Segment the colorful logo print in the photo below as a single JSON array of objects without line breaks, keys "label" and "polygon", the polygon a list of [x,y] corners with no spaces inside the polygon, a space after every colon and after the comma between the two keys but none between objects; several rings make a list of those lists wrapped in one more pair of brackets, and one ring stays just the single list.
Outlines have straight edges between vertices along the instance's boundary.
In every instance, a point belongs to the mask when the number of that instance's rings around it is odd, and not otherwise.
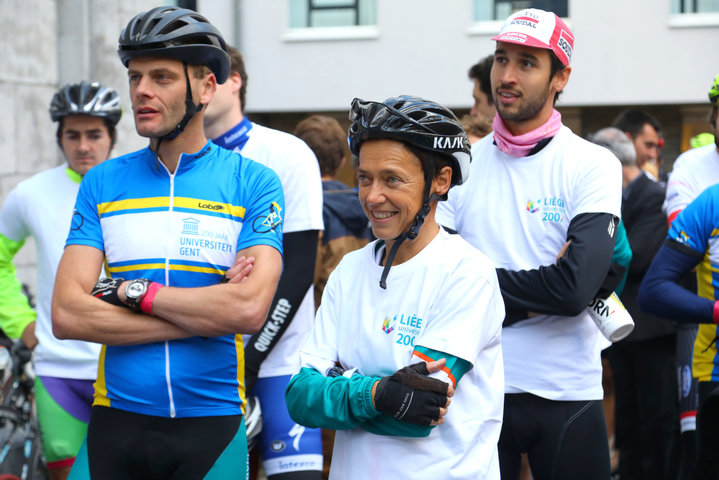
[{"label": "colorful logo print", "polygon": [[384,322],[383,320],[382,330],[387,334],[391,333],[394,329],[395,328],[391,326],[391,321],[389,318],[385,317]]}]

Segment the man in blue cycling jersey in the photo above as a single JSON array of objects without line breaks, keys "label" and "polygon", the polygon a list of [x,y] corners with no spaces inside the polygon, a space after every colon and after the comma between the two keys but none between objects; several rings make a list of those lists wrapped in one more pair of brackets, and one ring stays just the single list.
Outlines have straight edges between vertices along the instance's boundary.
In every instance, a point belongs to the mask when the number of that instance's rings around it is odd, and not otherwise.
[{"label": "man in blue cycling jersey", "polygon": [[[244,395],[242,334],[256,333],[266,317],[281,270],[283,198],[280,182],[272,171],[208,141],[203,130],[204,109],[230,71],[225,41],[215,27],[194,11],[175,7],[158,7],[135,16],[120,35],[118,54],[128,70],[129,87],[137,133],[150,140],[148,148],[108,161],[90,172],[82,182],[64,255],[59,265],[53,300],[53,329],[58,338],[74,338],[102,343],[93,409],[85,444],[70,474],[71,479],[101,478],[106,479],[166,478],[221,479],[244,475],[247,469],[246,435],[242,416]],[[96,281],[102,265],[112,278]]]}]

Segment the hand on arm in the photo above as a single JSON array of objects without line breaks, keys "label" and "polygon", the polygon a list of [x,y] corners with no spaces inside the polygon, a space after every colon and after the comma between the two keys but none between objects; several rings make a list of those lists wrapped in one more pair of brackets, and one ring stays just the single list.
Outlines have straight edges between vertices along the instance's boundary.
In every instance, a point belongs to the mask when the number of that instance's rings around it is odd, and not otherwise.
[{"label": "hand on arm", "polygon": [[373,384],[372,391],[372,399],[374,407],[379,411],[389,415],[398,420],[419,425],[433,426],[442,424],[454,393],[453,387],[445,382],[429,377],[430,374],[440,371],[445,364],[445,358],[437,361],[416,363],[396,371],[393,375],[384,377]]},{"label": "hand on arm", "polygon": [[227,270],[222,283],[226,283],[237,284],[245,281],[251,272],[255,262],[255,257],[247,257],[242,255],[237,258],[234,265]]},{"label": "hand on arm", "polygon": [[[238,260],[243,256],[254,261],[249,268],[252,272],[243,279],[237,276],[249,267],[241,262],[236,263],[230,270],[236,267],[239,273],[231,272],[232,278],[228,283],[196,288],[163,287],[156,293],[152,306],[153,315],[166,320],[184,330],[206,337],[242,333],[255,333],[264,321],[273,298],[282,267],[282,258],[280,252],[271,246],[263,245],[256,245],[240,251],[237,255]],[[124,295],[121,286],[120,299]]]},{"label": "hand on arm", "polygon": [[608,234],[610,220],[616,228],[617,218],[608,213],[587,213],[576,216],[571,222],[567,232],[567,243],[560,251],[563,255],[558,257],[556,264],[542,266],[532,270],[512,271],[500,268],[496,270],[507,314],[504,326],[529,317],[528,312],[536,312],[542,314],[573,316],[581,312],[595,296],[607,275],[613,253],[614,237]]}]

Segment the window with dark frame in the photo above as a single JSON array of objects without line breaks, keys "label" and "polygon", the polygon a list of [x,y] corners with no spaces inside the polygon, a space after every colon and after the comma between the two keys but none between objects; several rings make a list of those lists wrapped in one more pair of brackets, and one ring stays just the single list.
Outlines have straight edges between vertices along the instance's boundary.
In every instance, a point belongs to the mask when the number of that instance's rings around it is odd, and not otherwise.
[{"label": "window with dark frame", "polygon": [[520,10],[528,8],[535,8],[553,12],[561,18],[569,18],[568,5],[568,0],[496,0],[492,1],[482,0],[474,0],[474,21],[502,21],[512,14]]},{"label": "window with dark frame", "polygon": [[308,27],[323,26],[328,22],[322,20],[327,18],[329,14],[335,18],[351,19],[350,21],[344,24],[349,25],[359,26],[359,0],[308,0],[307,5],[307,11]]},{"label": "window with dark frame", "polygon": [[715,13],[719,13],[719,0],[672,0],[672,13],[679,14]]}]

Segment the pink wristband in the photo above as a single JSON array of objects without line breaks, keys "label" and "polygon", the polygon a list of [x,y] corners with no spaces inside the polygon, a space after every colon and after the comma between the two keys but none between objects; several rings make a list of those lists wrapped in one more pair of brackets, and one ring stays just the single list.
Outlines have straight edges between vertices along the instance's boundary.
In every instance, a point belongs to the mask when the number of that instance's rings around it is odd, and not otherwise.
[{"label": "pink wristband", "polygon": [[155,296],[158,290],[160,290],[163,286],[162,284],[155,282],[151,282],[148,286],[147,291],[141,301],[140,306],[142,312],[152,316],[152,307]]},{"label": "pink wristband", "polygon": [[713,312],[712,319],[715,324],[719,325],[719,301],[715,301],[713,308]]}]

